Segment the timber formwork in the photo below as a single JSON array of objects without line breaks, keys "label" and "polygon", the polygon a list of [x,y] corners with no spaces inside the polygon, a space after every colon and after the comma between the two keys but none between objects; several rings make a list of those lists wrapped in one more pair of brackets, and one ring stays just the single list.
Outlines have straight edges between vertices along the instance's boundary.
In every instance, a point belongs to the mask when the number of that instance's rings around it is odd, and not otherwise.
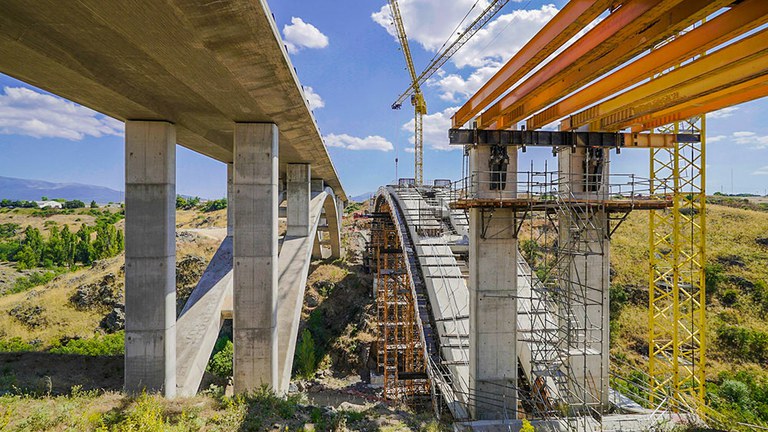
[{"label": "timber formwork", "polygon": [[429,394],[429,384],[424,357],[424,350],[416,317],[416,306],[411,289],[411,282],[404,258],[402,244],[388,207],[384,206],[381,211],[372,214],[371,235],[371,251],[373,255],[375,293],[378,323],[377,356],[377,367],[383,378],[383,390],[385,398],[403,401],[414,401],[419,396]]}]

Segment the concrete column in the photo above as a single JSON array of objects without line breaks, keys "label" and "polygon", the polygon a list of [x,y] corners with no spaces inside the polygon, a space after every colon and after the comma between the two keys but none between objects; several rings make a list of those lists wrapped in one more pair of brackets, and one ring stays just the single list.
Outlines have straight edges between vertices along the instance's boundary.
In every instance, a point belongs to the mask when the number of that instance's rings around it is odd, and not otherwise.
[{"label": "concrete column", "polygon": [[176,138],[174,125],[159,121],[127,121],[125,125],[126,172],[125,271],[125,388],[127,392],[136,393],[146,390],[150,392],[162,392],[167,397],[174,397],[176,389],[176,339],[175,334],[176,312],[175,271],[175,154]]},{"label": "concrete column", "polygon": [[[469,270],[470,318],[470,370],[469,374],[470,410],[474,420],[515,419],[517,407],[517,321],[517,240],[514,235],[515,213],[509,209],[484,209],[476,208],[469,211],[470,232]],[[517,163],[517,149],[509,146],[509,174],[502,188],[490,190],[488,182],[479,183],[479,194],[510,197],[516,196],[515,172]],[[489,151],[488,147],[478,146],[470,152],[471,164],[487,176]],[[488,217],[493,210],[493,218]]]},{"label": "concrete column", "polygon": [[[559,218],[559,243],[567,256],[561,270],[561,289],[570,291],[570,317],[560,316],[568,321],[571,335],[570,360],[573,402],[585,401],[591,404],[599,402],[607,407],[609,392],[609,362],[610,334],[609,311],[610,263],[610,243],[608,237],[608,223],[606,211],[598,209],[587,210],[575,207],[562,212]],[[609,198],[608,184],[609,168],[609,149],[562,149],[558,155],[560,186],[560,193],[567,198],[590,200],[603,200]]]},{"label": "concrete column", "polygon": [[234,233],[234,166],[232,163],[228,163],[227,166],[227,236],[231,237]]},{"label": "concrete column", "polygon": [[310,214],[311,186],[311,166],[308,164],[287,164],[287,205],[286,209],[287,215],[287,227],[286,236],[290,236],[305,237],[309,235],[310,229]]},{"label": "concrete column", "polygon": [[265,385],[278,389],[278,351],[276,322],[278,275],[278,130],[275,124],[247,123],[236,123],[234,137],[234,259],[233,321],[234,333],[234,387],[236,393],[247,393]]}]

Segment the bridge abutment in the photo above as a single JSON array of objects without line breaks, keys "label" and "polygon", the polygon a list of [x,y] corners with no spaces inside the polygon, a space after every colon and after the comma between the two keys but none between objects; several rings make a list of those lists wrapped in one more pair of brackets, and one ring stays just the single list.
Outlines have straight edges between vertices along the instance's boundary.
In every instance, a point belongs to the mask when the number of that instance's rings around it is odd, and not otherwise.
[{"label": "bridge abutment", "polygon": [[160,121],[127,121],[125,127],[126,176],[125,267],[125,303],[126,313],[125,336],[125,390],[131,394],[143,391],[163,392],[166,397],[174,397],[176,390],[176,339],[175,335],[176,313],[175,263],[176,135],[173,124]]},{"label": "bridge abutment", "polygon": [[276,125],[268,123],[236,123],[234,138],[234,173],[233,177],[234,201],[234,256],[233,274],[234,380],[235,392],[242,393],[253,391],[265,385],[274,389],[278,388],[278,353],[276,320],[277,310],[278,264],[278,130]]}]

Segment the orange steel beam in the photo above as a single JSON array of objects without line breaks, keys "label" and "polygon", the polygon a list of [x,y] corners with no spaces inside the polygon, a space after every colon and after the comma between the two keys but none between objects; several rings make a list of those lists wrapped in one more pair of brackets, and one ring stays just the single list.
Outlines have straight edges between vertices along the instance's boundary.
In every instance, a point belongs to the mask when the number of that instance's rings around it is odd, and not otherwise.
[{"label": "orange steel beam", "polygon": [[594,130],[612,131],[621,124],[653,112],[662,110],[746,81],[768,74],[768,28],[761,31],[655,79],[615,97],[569,117],[561,123],[561,130],[572,130],[588,124],[597,126]]},{"label": "orange steel beam", "polygon": [[655,5],[650,5],[644,1],[625,4],[548,64],[502,98],[481,115],[478,128],[504,129],[591,81],[672,35],[733,1],[731,0],[684,0],[680,1],[663,1]]},{"label": "orange steel beam", "polygon": [[484,85],[453,115],[453,127],[458,129],[494,100],[503,94],[504,90],[519,80],[608,8],[614,0],[571,0],[519,51]]},{"label": "orange steel beam", "polygon": [[720,15],[644,56],[593,84],[580,90],[576,93],[535,115],[527,121],[527,130],[536,129],[616,93],[649,77],[675,65],[679,64],[737,36],[768,22],[768,0],[746,0]]},{"label": "orange steel beam", "polygon": [[632,126],[632,132],[639,132],[656,128],[668,124],[704,114],[724,108],[768,96],[768,76],[762,76],[711,94],[695,99],[683,104],[639,118],[633,121],[620,125],[619,129]]}]

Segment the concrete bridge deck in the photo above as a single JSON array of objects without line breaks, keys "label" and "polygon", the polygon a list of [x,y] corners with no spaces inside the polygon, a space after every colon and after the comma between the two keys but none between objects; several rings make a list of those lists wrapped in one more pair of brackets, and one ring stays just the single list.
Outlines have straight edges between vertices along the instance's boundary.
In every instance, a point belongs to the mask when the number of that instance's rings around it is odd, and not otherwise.
[{"label": "concrete bridge deck", "polygon": [[0,7],[0,72],[120,120],[161,120],[175,124],[177,143],[223,162],[233,163],[234,123],[275,123],[279,130],[279,170],[283,178],[287,163],[312,163],[312,176],[323,179],[343,201],[347,200],[271,13],[265,0],[235,0],[224,2],[193,2],[177,0],[160,0],[151,2],[82,0],[72,2],[8,0]]}]

